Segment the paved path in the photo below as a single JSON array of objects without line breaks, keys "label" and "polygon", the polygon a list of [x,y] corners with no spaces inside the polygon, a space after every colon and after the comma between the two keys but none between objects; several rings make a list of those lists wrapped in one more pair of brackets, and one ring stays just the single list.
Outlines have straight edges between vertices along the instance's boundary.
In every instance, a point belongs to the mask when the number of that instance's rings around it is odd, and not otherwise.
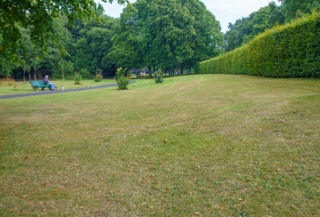
[{"label": "paved path", "polygon": [[[87,90],[98,89],[100,88],[113,87],[118,85],[115,83],[111,84],[104,84],[106,85],[88,87],[71,89],[59,90],[52,91],[48,90],[44,91],[37,91],[30,93],[19,94],[5,95],[0,96],[0,99],[7,99],[25,97],[30,96],[34,96],[50,94],[56,94],[68,92],[82,91]],[[130,82],[134,82],[136,81],[132,81]]]}]

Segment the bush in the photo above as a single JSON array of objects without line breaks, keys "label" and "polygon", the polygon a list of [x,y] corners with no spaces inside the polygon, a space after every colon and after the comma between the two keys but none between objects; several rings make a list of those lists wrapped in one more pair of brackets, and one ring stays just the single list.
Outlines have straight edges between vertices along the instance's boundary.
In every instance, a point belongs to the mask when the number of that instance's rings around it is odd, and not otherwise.
[{"label": "bush", "polygon": [[82,76],[80,73],[76,72],[74,78],[74,84],[77,85],[81,84]]},{"label": "bush", "polygon": [[102,70],[99,70],[99,72],[97,72],[94,78],[95,83],[96,82],[100,82],[101,81],[103,77]]},{"label": "bush", "polygon": [[131,76],[130,72],[127,71],[127,69],[124,69],[121,67],[117,69],[116,74],[115,81],[116,79],[117,85],[119,90],[125,90],[129,88],[127,87],[131,78]]},{"label": "bush", "polygon": [[158,71],[154,73],[155,82],[158,83],[162,83],[163,81],[163,73],[161,69],[158,70]]}]

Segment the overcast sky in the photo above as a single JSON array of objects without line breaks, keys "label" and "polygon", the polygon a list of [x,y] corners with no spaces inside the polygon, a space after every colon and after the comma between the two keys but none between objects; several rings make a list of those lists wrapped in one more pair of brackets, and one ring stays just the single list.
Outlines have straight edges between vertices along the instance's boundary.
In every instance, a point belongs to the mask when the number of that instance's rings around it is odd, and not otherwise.
[{"label": "overcast sky", "polygon": [[[225,32],[227,31],[229,23],[234,23],[238,19],[249,16],[253,12],[258,11],[262,7],[267,6],[272,0],[201,0],[206,6],[208,10],[212,12],[212,13],[220,23],[222,28],[222,31]],[[120,17],[120,15],[124,6],[120,6],[120,5],[116,3],[110,4],[102,3],[105,10],[105,14],[115,18]],[[130,2],[135,2],[135,0],[130,0]],[[277,4],[278,4],[278,0],[274,0]],[[96,2],[101,2],[100,0],[96,0]]]}]

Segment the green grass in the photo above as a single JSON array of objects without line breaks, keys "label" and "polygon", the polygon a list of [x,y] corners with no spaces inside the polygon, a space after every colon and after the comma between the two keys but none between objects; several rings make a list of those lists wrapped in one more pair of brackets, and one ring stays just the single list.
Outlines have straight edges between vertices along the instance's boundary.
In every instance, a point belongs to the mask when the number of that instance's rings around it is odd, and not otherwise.
[{"label": "green grass", "polygon": [[[24,82],[18,82],[11,80],[10,81],[0,80],[0,96],[3,95],[8,95],[26,93],[30,93],[34,92],[34,91],[31,86],[31,85],[28,81]],[[97,86],[106,84],[111,83],[115,83],[114,79],[104,79],[100,82],[94,82],[92,78],[92,80],[82,80],[80,85],[75,85],[73,80],[64,80],[66,81],[60,80],[53,80],[50,82],[54,83],[58,90],[61,90],[61,86],[65,86],[64,87],[65,90],[72,89],[88,87]],[[49,91],[47,87],[44,91]],[[41,89],[36,90],[41,92]]]},{"label": "green grass", "polygon": [[141,80],[129,85],[129,90],[119,91],[114,87],[87,91],[56,94],[52,95],[0,100],[0,216],[239,216],[320,216],[319,140],[320,136],[320,80],[296,79],[276,79],[231,75],[197,75],[165,79],[163,84],[155,84],[153,80]]}]

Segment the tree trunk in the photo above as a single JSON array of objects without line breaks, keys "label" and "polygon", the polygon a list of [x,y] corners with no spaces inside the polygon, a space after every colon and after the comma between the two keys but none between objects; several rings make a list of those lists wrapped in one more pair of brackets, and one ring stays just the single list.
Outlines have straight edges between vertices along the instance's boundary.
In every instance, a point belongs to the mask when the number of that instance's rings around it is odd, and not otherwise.
[{"label": "tree trunk", "polygon": [[172,67],[168,70],[170,70],[170,76],[174,76],[174,67]]},{"label": "tree trunk", "polygon": [[61,71],[63,82],[64,80],[64,63],[62,59],[61,64]]},{"label": "tree trunk", "polygon": [[34,71],[34,79],[35,81],[37,76],[36,75],[36,71]]},{"label": "tree trunk", "polygon": [[26,71],[24,69],[23,72],[23,80],[25,84],[26,79],[25,78]]},{"label": "tree trunk", "polygon": [[37,74],[36,76],[37,72],[37,68],[35,67],[34,67],[34,80],[37,80]]}]

